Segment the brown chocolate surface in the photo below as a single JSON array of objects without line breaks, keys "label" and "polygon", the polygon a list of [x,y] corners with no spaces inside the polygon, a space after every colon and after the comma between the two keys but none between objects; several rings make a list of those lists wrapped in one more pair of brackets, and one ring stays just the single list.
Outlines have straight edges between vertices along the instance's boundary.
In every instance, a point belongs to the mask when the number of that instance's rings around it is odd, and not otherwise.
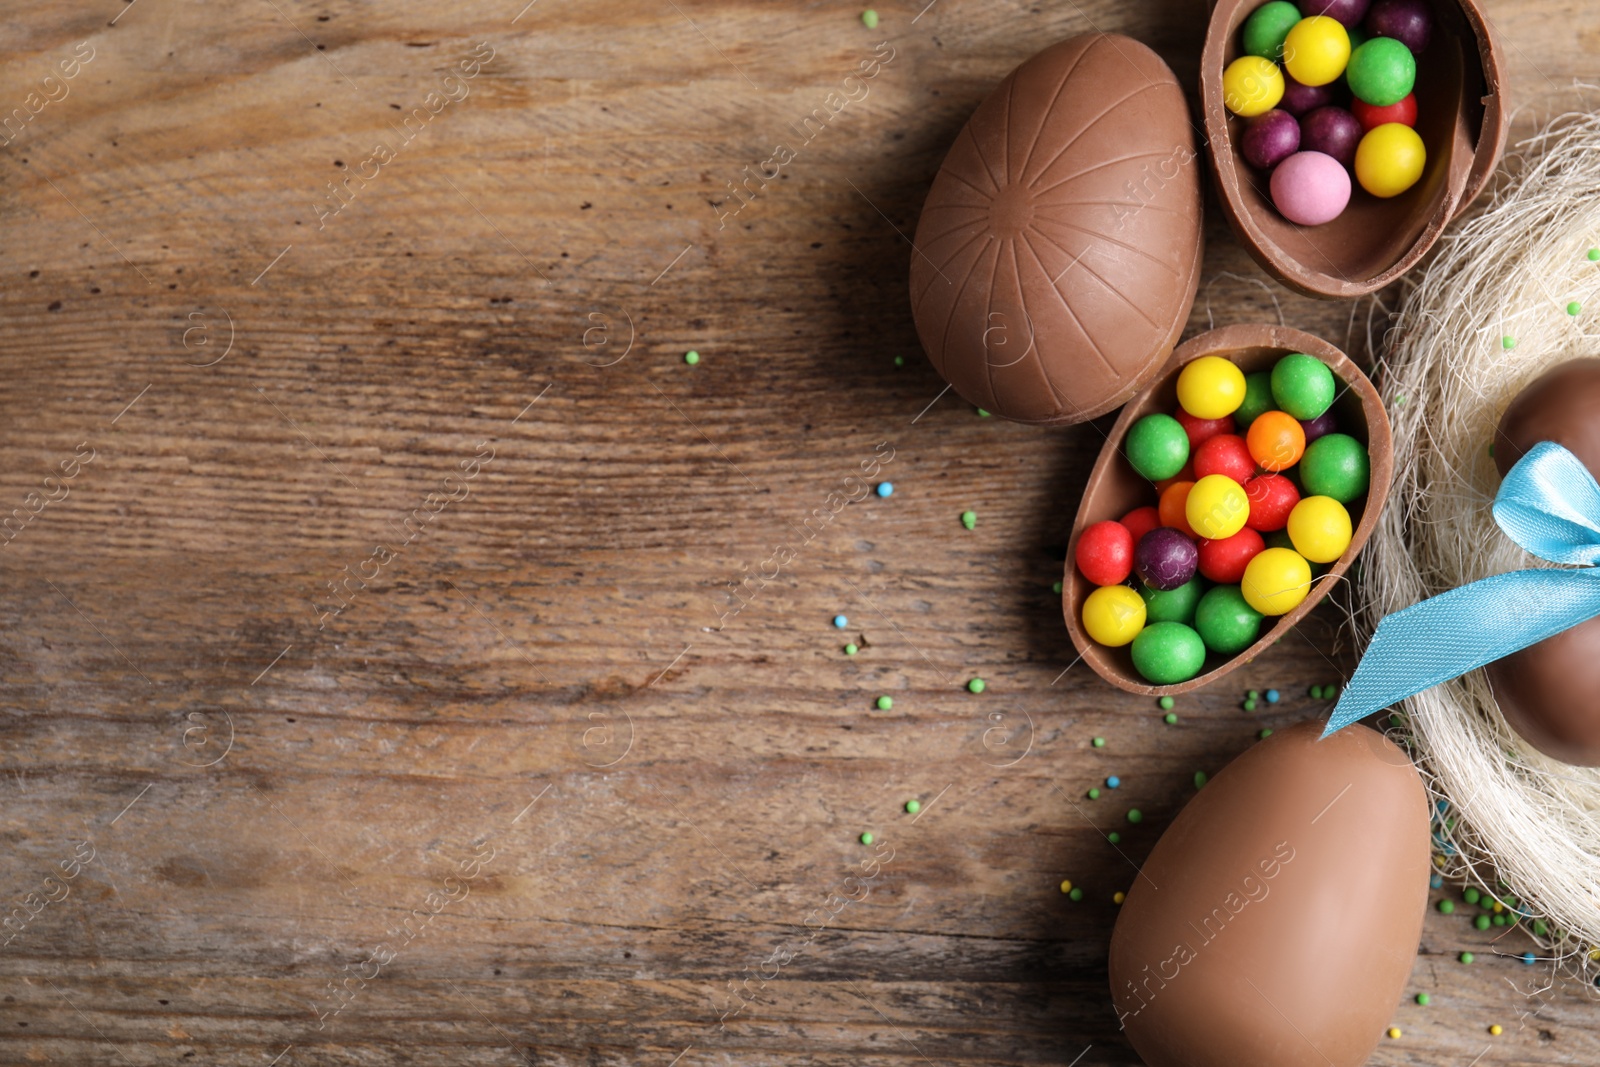
[{"label": "brown chocolate surface", "polygon": [[1109,967],[1114,1005],[1132,1043],[1149,1067],[1356,1067],[1367,1059],[1392,1017],[1415,960],[1427,902],[1430,867],[1429,807],[1419,775],[1403,752],[1376,732],[1357,724],[1319,742],[1320,723],[1305,723],[1276,733],[1229,764],[1191,800],[1155,846],[1120,910],[1111,941]]},{"label": "brown chocolate surface", "polygon": [[1154,375],[1177,341],[1195,296],[1201,248],[1201,190],[1194,135],[1182,89],[1163,61],[1145,45],[1120,35],[1088,34],[1053,45],[1021,65],[982,103],[957,137],[930,189],[916,232],[910,286],[916,330],[934,365],[964,399],[991,412],[1016,421],[1074,423],[1102,414],[1125,402]]},{"label": "brown chocolate surface", "polygon": [[[1573,765],[1600,766],[1600,619],[1593,619],[1488,665],[1486,672],[1497,703],[1508,724],[1539,751]],[[1538,441],[1554,441],[1572,452],[1600,479],[1600,358],[1582,358],[1559,364],[1527,385],[1509,405],[1496,428],[1493,459],[1502,476]]]}]

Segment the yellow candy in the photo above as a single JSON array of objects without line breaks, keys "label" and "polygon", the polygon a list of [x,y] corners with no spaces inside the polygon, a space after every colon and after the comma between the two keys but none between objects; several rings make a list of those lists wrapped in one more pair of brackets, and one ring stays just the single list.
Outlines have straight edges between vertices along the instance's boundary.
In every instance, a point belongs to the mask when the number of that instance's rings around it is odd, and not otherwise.
[{"label": "yellow candy", "polygon": [[1291,28],[1285,39],[1283,54],[1285,66],[1296,81],[1309,86],[1321,86],[1331,83],[1344,73],[1351,54],[1348,32],[1340,22],[1326,15],[1316,15],[1302,19]]},{"label": "yellow candy", "polygon": [[1221,474],[1212,474],[1200,478],[1191,489],[1185,502],[1185,516],[1190,526],[1200,537],[1210,540],[1230,537],[1244,527],[1249,513],[1248,498],[1242,486],[1231,478]]},{"label": "yellow candy", "polygon": [[1287,531],[1296,551],[1310,561],[1318,563],[1330,563],[1339,558],[1348,548],[1352,538],[1352,525],[1348,511],[1338,501],[1326,496],[1313,496],[1302,499],[1291,511],[1287,524]]},{"label": "yellow candy", "polygon": [[1262,114],[1276,106],[1282,98],[1284,87],[1283,75],[1276,63],[1266,58],[1255,56],[1243,56],[1230,63],[1223,73],[1223,101],[1228,110],[1243,117],[1251,117]]},{"label": "yellow candy", "polygon": [[1137,592],[1124,584],[1096,588],[1085,600],[1082,615],[1084,628],[1092,639],[1103,646],[1120,647],[1129,644],[1144,627],[1146,619],[1145,602]]},{"label": "yellow candy", "polygon": [[1400,123],[1388,123],[1376,127],[1366,133],[1358,144],[1355,159],[1355,173],[1360,184],[1368,193],[1381,198],[1393,197],[1412,187],[1420,179],[1426,160],[1426,149],[1420,136],[1410,127]]},{"label": "yellow candy", "polygon": [[1287,548],[1267,548],[1252,558],[1246,567],[1241,584],[1241,591],[1247,603],[1257,611],[1270,616],[1282,615],[1296,608],[1306,597],[1311,579],[1309,564],[1298,552]]},{"label": "yellow candy", "polygon": [[1180,373],[1177,384],[1178,400],[1184,411],[1198,419],[1218,419],[1231,414],[1240,406],[1245,396],[1245,377],[1238,367],[1224,358],[1216,356],[1204,356],[1185,365]]}]

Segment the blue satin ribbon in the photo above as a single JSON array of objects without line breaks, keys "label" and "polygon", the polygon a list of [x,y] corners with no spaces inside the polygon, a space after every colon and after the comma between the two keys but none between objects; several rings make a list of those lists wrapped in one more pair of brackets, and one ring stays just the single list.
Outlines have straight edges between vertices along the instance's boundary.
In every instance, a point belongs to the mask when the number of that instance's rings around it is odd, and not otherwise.
[{"label": "blue satin ribbon", "polygon": [[1576,565],[1585,569],[1533,569],[1502,573],[1446,592],[1385,616],[1336,706],[1323,737],[1370,714],[1559,633],[1600,614],[1600,506],[1600,485],[1573,453],[1553,442],[1541,442],[1520,459],[1504,479],[1494,501],[1493,516],[1505,534],[1530,553],[1555,563]]}]

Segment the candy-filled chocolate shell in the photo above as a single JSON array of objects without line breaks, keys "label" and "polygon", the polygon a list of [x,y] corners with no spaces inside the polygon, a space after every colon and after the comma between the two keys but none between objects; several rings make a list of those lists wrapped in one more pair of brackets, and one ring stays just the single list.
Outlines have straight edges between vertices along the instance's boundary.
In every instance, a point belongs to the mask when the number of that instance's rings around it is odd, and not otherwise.
[{"label": "candy-filled chocolate shell", "polygon": [[1261,0],[1219,0],[1212,12],[1201,62],[1202,100],[1211,167],[1222,208],[1237,238],[1263,267],[1293,289],[1307,295],[1345,299],[1376,291],[1414,267],[1434,244],[1444,229],[1482,190],[1502,155],[1509,120],[1503,103],[1500,52],[1494,32],[1475,0],[1429,0],[1436,24],[1429,44],[1416,59],[1417,129],[1428,155],[1421,180],[1398,196],[1382,200],[1357,188],[1341,216],[1316,226],[1295,225],[1280,214],[1270,200],[1269,175],[1249,166],[1239,151],[1245,121],[1229,113],[1223,103],[1222,73],[1240,53],[1240,28]]},{"label": "candy-filled chocolate shell", "polygon": [[1154,375],[1180,336],[1195,295],[1201,251],[1201,184],[1194,134],[1182,88],[1160,57],[1133,38],[1095,32],[1054,44],[1015,69],[976,110],[955,140],[929,191],[916,231],[910,274],[911,305],[919,336],[934,366],[966,401],[1005,418],[1033,423],[1076,423],[1121,405]]},{"label": "candy-filled chocolate shell", "polygon": [[1195,794],[1155,845],[1118,912],[1108,956],[1112,1003],[1132,1045],[1149,1067],[1360,1067],[1383,1037],[1413,969],[1426,909],[1430,868],[1429,803],[1421,779],[1404,752],[1372,729],[1355,724],[1320,742],[1321,723],[1306,723],[1278,731],[1234,760]]},{"label": "candy-filled chocolate shell", "polygon": [[[1218,678],[1258,655],[1307,614],[1342,576],[1375,527],[1393,476],[1393,452],[1390,425],[1379,394],[1367,378],[1339,349],[1317,337],[1291,328],[1254,324],[1224,326],[1192,338],[1177,349],[1151,385],[1125,406],[1109,433],[1084,490],[1068,548],[1063,579],[1062,609],[1067,628],[1085,663],[1110,684],[1131,693],[1169,695],[1190,691]],[[1081,623],[1083,601],[1095,588],[1074,566],[1077,541],[1087,526],[1156,502],[1154,486],[1135,472],[1123,454],[1123,442],[1131,425],[1146,415],[1177,410],[1176,381],[1182,366],[1203,356],[1216,355],[1231,360],[1245,373],[1270,370],[1281,357],[1292,352],[1306,353],[1329,366],[1339,386],[1333,409],[1341,431],[1365,444],[1371,464],[1368,492],[1347,505],[1355,526],[1349,547],[1325,573],[1314,579],[1305,600],[1286,614],[1264,621],[1258,640],[1232,658],[1209,654],[1202,672],[1184,683],[1151,686],[1134,667],[1130,649],[1101,646],[1088,636]]]}]

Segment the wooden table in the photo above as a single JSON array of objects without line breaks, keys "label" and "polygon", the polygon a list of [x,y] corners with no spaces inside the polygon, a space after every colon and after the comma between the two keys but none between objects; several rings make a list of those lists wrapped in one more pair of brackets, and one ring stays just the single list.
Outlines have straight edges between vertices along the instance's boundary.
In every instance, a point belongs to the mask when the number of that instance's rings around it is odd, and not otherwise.
[{"label": "wooden table", "polygon": [[[1325,710],[1303,694],[1352,663],[1333,607],[1251,667],[1179,703],[1177,726],[1076,666],[1050,585],[1100,431],[1032,429],[984,418],[949,394],[919,352],[907,310],[908,240],[930,178],[965,116],[1005,72],[1044,43],[1098,26],[1149,41],[1194,85],[1202,4],[885,2],[872,32],[849,4],[771,5],[695,0],[474,0],[453,4],[18,0],[5,9],[0,114],[27,107],[0,150],[0,414],[0,536],[4,891],[22,916],[0,955],[0,1061],[69,1064],[704,1064],[1137,1063],[1109,1009],[1104,967],[1113,900],[1193,787],[1269,728]],[[1412,987],[1434,1003],[1402,1003],[1375,1063],[1595,1063],[1592,1002],[1570,983],[1529,998],[1544,972],[1495,955],[1463,921],[1430,914]],[[1600,9],[1493,2],[1524,134],[1594,68]],[[1364,355],[1368,306],[1315,303],[1267,282],[1211,213],[1201,295],[1189,324],[1282,318]],[[729,192],[883,40],[894,56],[855,100],[746,203]],[[1095,831],[1134,804],[1151,815],[1117,855]],[[831,510],[829,493],[857,494],[864,463],[897,489]],[[1239,710],[1242,690],[1275,686],[1287,697],[1264,713]],[[1126,780],[1114,801],[1082,798],[1107,773]],[[1066,877],[1088,892],[1074,905],[1056,887]]]}]

